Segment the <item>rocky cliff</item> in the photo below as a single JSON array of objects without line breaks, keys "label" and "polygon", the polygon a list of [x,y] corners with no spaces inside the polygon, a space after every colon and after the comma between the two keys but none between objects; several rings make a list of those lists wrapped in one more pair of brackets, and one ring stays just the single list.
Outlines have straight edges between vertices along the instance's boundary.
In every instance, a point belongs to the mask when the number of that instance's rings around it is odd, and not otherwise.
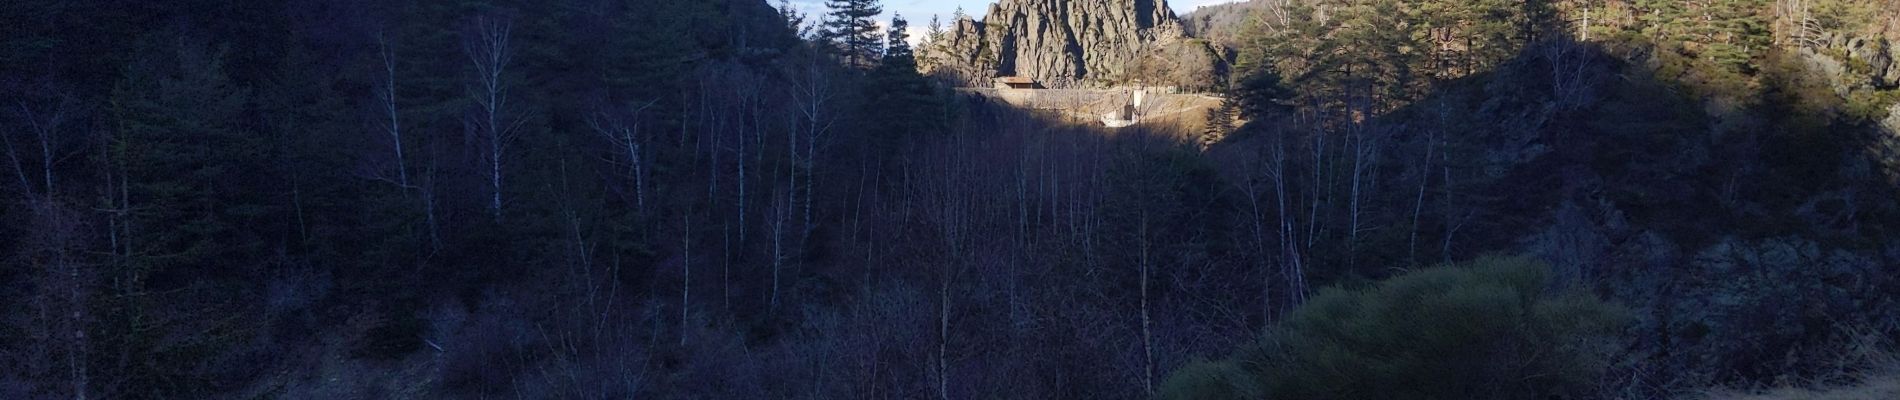
[{"label": "rocky cliff", "polygon": [[1900,14],[1886,17],[1886,26],[1857,34],[1826,34],[1807,43],[1800,53],[1811,69],[1825,77],[1833,90],[1849,102],[1850,108],[1872,106],[1881,108],[1883,112],[1867,116],[1877,123],[1879,129],[1869,149],[1881,163],[1891,181],[1900,182]]},{"label": "rocky cliff", "polygon": [[1219,72],[1218,56],[1193,62],[1188,66],[1176,66],[1180,55],[1214,54],[1206,42],[1185,38],[1180,22],[1164,0],[1004,0],[992,5],[983,20],[962,19],[954,22],[937,41],[939,62],[934,65],[939,72],[957,75],[973,85],[987,85],[990,78],[998,76],[1020,76],[1033,78],[1047,87],[1090,87],[1138,82],[1150,85],[1194,86],[1190,79],[1174,79],[1179,76]]},{"label": "rocky cliff", "polygon": [[1199,38],[1204,38],[1223,46],[1238,47],[1238,37],[1248,18],[1255,12],[1265,8],[1269,3],[1261,1],[1246,1],[1205,6],[1181,15],[1182,26],[1187,35]]}]

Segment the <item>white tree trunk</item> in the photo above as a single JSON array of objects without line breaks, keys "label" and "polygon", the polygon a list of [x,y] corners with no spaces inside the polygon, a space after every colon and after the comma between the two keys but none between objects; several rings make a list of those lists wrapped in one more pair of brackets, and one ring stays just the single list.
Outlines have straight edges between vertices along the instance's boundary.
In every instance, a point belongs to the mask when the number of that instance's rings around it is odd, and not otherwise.
[{"label": "white tree trunk", "polygon": [[379,33],[378,40],[383,67],[384,79],[379,98],[386,118],[384,129],[391,142],[397,169],[398,184],[406,190],[412,187],[407,173],[405,153],[397,101],[395,67],[395,55],[387,40]]},{"label": "white tree trunk", "polygon": [[490,193],[489,207],[492,219],[499,220],[502,212],[504,183],[503,166],[508,147],[516,137],[525,118],[509,115],[507,91],[509,85],[504,79],[504,73],[513,56],[510,40],[512,27],[510,23],[482,17],[477,19],[474,36],[464,42],[464,49],[475,69],[476,77],[472,90],[479,113],[472,129],[484,146],[483,153],[486,162]]},{"label": "white tree trunk", "polygon": [[1281,251],[1281,265],[1289,287],[1289,295],[1295,304],[1303,300],[1306,292],[1302,262],[1300,255],[1296,217],[1289,210],[1289,198],[1287,190],[1286,158],[1285,143],[1286,138],[1282,136],[1275,144],[1272,160],[1274,167],[1270,170],[1273,174],[1279,221],[1279,232]]},{"label": "white tree trunk", "polygon": [[1419,236],[1419,226],[1422,213],[1423,202],[1431,174],[1432,169],[1432,158],[1436,143],[1436,129],[1432,135],[1428,136],[1425,156],[1419,171],[1419,185],[1416,193],[1408,257],[1412,266],[1417,266],[1417,244]]},{"label": "white tree trunk", "polygon": [[1249,212],[1250,232],[1253,240],[1254,266],[1261,275],[1261,311],[1263,332],[1270,326],[1272,318],[1272,274],[1268,272],[1264,221],[1267,217],[1261,203],[1263,195],[1259,180],[1252,176],[1248,176],[1244,178],[1243,194],[1247,197]]},{"label": "white tree trunk", "polygon": [[1154,353],[1152,335],[1152,323],[1149,312],[1149,284],[1151,263],[1148,210],[1143,209],[1138,226],[1139,246],[1139,269],[1141,338],[1144,355],[1143,374],[1141,378],[1144,392],[1149,395],[1153,395]]},{"label": "white tree trunk", "polygon": [[[63,93],[53,93],[54,99],[48,101],[48,105],[36,109],[23,102],[17,104],[18,119],[23,120],[32,140],[37,144],[39,156],[37,170],[39,178],[29,178],[28,163],[16,147],[11,132],[0,132],[0,142],[4,143],[7,154],[18,179],[23,195],[30,199],[45,196],[49,197],[56,193],[55,180],[53,170],[58,161],[63,155],[59,154],[61,126],[66,122],[72,99]],[[36,190],[31,182],[38,179],[41,187]]]},{"label": "white tree trunk", "polygon": [[21,159],[11,137],[4,133],[0,133],[0,142],[6,146],[6,153],[10,161],[10,165],[15,172],[21,193],[26,197],[31,198],[35,196],[35,189],[25,169],[25,161]]},{"label": "white tree trunk", "polygon": [[685,231],[683,235],[684,243],[683,249],[684,255],[682,266],[683,273],[681,310],[680,329],[680,345],[684,346],[688,339],[688,329],[690,310],[691,269],[693,225],[690,211],[685,216]]},{"label": "white tree trunk", "polygon": [[786,215],[789,211],[786,201],[781,198],[773,202],[772,219],[771,225],[772,233],[772,286],[770,302],[770,309],[775,314],[780,303],[781,272],[785,255],[784,250],[784,226],[786,222]]}]

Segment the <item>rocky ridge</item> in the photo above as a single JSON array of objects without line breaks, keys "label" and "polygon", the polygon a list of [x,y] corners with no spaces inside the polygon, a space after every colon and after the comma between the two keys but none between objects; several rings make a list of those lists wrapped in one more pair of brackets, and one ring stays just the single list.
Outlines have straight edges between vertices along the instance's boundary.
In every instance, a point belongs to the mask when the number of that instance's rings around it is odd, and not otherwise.
[{"label": "rocky ridge", "polygon": [[1207,42],[1186,37],[1179,19],[1164,0],[1003,0],[992,5],[981,22],[966,17],[953,22],[936,42],[936,59],[932,61],[933,73],[954,75],[970,86],[989,86],[991,77],[1018,76],[1033,78],[1048,88],[1097,87],[1137,83],[1162,86],[1204,84],[1185,77],[1200,78],[1221,71],[1220,59]]},{"label": "rocky ridge", "polygon": [[1252,13],[1264,9],[1269,3],[1258,1],[1246,1],[1240,2],[1219,4],[1200,7],[1180,16],[1184,30],[1187,35],[1199,38],[1204,38],[1230,48],[1238,46],[1238,37],[1247,20]]}]

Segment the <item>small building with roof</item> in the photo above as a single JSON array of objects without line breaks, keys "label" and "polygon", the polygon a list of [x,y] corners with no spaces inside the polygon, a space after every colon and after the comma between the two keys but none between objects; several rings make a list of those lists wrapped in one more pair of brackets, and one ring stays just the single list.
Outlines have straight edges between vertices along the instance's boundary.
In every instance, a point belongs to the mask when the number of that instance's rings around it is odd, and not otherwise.
[{"label": "small building with roof", "polygon": [[998,89],[1040,89],[1044,88],[1033,78],[1016,76],[1006,76],[1004,77],[999,77],[995,79],[995,87]]}]

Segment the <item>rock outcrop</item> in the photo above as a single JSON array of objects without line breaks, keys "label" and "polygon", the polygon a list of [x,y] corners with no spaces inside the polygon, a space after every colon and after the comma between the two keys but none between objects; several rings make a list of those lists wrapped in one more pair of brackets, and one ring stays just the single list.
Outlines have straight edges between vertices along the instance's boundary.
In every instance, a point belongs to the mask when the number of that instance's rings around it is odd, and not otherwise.
[{"label": "rock outcrop", "polygon": [[[992,5],[982,22],[966,18],[954,22],[938,40],[940,62],[935,66],[940,72],[958,75],[971,85],[986,86],[989,78],[1000,76],[1020,76],[1034,78],[1044,86],[1057,88],[1102,86],[1133,83],[1138,80],[1147,85],[1178,85],[1167,78],[1183,67],[1168,66],[1169,71],[1157,71],[1143,66],[1159,64],[1150,59],[1164,59],[1170,54],[1182,54],[1184,46],[1212,52],[1205,41],[1188,40],[1184,35],[1180,22],[1164,0],[1003,0]],[[1196,65],[1186,67],[1218,71],[1219,65]]]},{"label": "rock outcrop", "polygon": [[1216,43],[1230,48],[1238,46],[1238,36],[1252,14],[1265,8],[1269,3],[1262,1],[1246,1],[1205,6],[1181,15],[1182,26],[1187,35],[1199,38],[1204,38]]},{"label": "rock outcrop", "polygon": [[1886,90],[1900,88],[1900,50],[1894,40],[1883,35],[1855,36],[1828,34],[1815,41],[1823,51],[1846,56],[1844,61],[1856,62],[1869,80],[1859,83],[1870,85],[1876,88]]},{"label": "rock outcrop", "polygon": [[[1802,49],[1800,54],[1809,67],[1824,77],[1835,92],[1846,99],[1882,99],[1885,93],[1900,91],[1900,31],[1889,30],[1879,34],[1865,35],[1827,34],[1812,42],[1811,47]],[[1885,114],[1869,116],[1876,123],[1878,130],[1868,149],[1879,162],[1890,180],[1900,183],[1900,104],[1892,104],[1891,100],[1874,104],[1884,108]]]}]

